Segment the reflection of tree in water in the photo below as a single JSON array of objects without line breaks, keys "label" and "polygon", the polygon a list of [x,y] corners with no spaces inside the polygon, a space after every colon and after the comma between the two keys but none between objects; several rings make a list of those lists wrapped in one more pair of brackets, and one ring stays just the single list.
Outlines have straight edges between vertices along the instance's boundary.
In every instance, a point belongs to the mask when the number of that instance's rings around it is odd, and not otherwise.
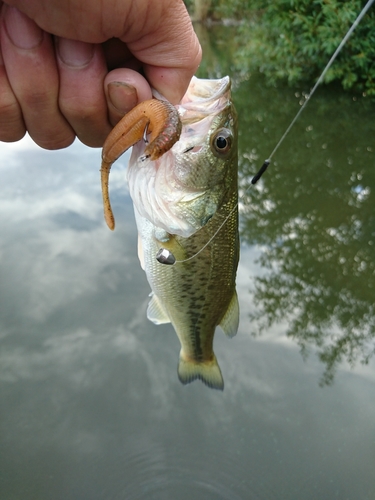
[{"label": "reflection of tree in water", "polygon": [[[375,320],[375,130],[372,111],[366,100],[353,101],[345,95],[337,96],[333,91],[321,90],[313,105],[309,104],[301,118],[277,154],[259,186],[247,192],[242,215],[242,239],[251,244],[258,244],[264,247],[260,262],[268,272],[255,279],[255,300],[259,309],[250,319],[258,321],[262,329],[282,320],[289,321],[288,335],[297,341],[306,356],[310,345],[316,346],[321,360],[327,366],[321,383],[332,383],[336,367],[342,360],[367,362],[374,352]],[[244,83],[235,96],[240,109],[247,107],[248,112],[240,114],[240,186],[246,189],[251,177],[271,151],[296,111],[296,98],[290,93],[284,98],[281,91],[263,89],[250,79],[249,84]]]},{"label": "reflection of tree in water", "polygon": [[[342,360],[367,362],[374,352],[375,322],[375,125],[373,118],[373,105],[365,99],[351,100],[350,96],[334,89],[319,88],[278,152],[264,177],[256,187],[248,192],[242,202],[242,240],[264,247],[260,262],[268,272],[255,279],[255,296],[259,311],[251,317],[264,329],[282,320],[289,321],[288,334],[299,343],[303,355],[307,355],[310,346],[317,347],[320,358],[326,367],[322,383],[332,383],[336,367]],[[240,194],[246,189],[252,176],[271,152],[297,111],[301,95],[289,89],[269,87],[266,81],[255,74],[249,75],[232,71],[236,63],[233,47],[235,32],[221,27],[200,34],[204,49],[204,58],[198,76],[216,78],[229,73],[234,81],[234,100],[239,114],[240,178]]]}]

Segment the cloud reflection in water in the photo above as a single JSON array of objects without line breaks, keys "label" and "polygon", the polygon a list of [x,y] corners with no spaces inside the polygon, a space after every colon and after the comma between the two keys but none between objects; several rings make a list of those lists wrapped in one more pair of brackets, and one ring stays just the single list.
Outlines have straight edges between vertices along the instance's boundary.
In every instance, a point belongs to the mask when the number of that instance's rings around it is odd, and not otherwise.
[{"label": "cloud reflection in water", "polygon": [[[118,225],[112,234],[103,222],[99,178],[99,153],[77,144],[62,153],[43,152],[26,141],[14,146],[1,146],[6,160],[0,168],[0,279],[0,398],[4,403],[0,409],[2,491],[5,497],[51,499],[86,498],[92,500],[134,498],[190,498],[193,491],[197,498],[277,498],[277,493],[298,491],[300,498],[332,497],[342,487],[349,496],[361,484],[362,491],[372,490],[371,445],[367,439],[375,417],[371,397],[374,381],[368,371],[355,376],[343,372],[330,393],[317,388],[319,365],[312,360],[304,364],[295,342],[284,335],[288,324],[276,323],[259,339],[250,336],[257,328],[247,318],[254,311],[252,282],[263,273],[256,261],[264,247],[243,246],[238,285],[242,310],[239,334],[230,341],[219,331],[215,337],[215,349],[223,369],[226,385],[225,394],[217,394],[198,383],[182,388],[176,376],[179,343],[171,326],[156,327],[145,319],[149,288],[137,259],[135,229],[131,204],[125,195],[124,168],[117,164],[110,182]],[[329,480],[320,479],[324,466],[329,472]]]}]

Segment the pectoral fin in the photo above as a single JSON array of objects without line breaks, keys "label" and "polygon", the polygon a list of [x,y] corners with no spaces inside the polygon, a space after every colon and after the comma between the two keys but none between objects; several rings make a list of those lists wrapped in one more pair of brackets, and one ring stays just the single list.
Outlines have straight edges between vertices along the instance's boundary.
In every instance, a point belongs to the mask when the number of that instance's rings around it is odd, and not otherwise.
[{"label": "pectoral fin", "polygon": [[220,327],[222,328],[224,332],[227,336],[232,337],[236,335],[238,329],[239,323],[239,307],[237,293],[235,290],[231,300],[231,301],[225,314],[220,323]]},{"label": "pectoral fin", "polygon": [[151,296],[152,297],[148,305],[147,312],[147,318],[155,324],[158,325],[163,324],[170,323],[170,319],[168,315],[157,296],[152,293]]},{"label": "pectoral fin", "polygon": [[220,390],[224,390],[224,383],[220,368],[214,355],[212,361],[198,362],[185,357],[183,352],[181,350],[178,368],[178,376],[181,383],[185,385],[195,380],[199,379],[206,385],[211,388]]}]

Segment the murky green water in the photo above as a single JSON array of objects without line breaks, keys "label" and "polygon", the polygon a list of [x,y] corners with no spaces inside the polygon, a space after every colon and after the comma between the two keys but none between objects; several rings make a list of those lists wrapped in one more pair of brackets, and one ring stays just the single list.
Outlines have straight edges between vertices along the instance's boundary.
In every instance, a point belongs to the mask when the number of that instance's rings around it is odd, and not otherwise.
[{"label": "murky green water", "polygon": [[[258,74],[247,79],[235,74],[234,93],[240,120],[240,179],[242,199],[241,231],[242,243],[238,280],[241,320],[238,334],[232,341],[217,333],[214,347],[226,382],[224,393],[210,390],[198,381],[184,388],[175,375],[180,342],[169,325],[154,326],[145,317],[149,288],[136,256],[136,235],[131,206],[124,181],[127,156],[114,167],[111,183],[117,230],[112,234],[103,223],[99,179],[100,152],[77,144],[61,152],[45,152],[26,140],[14,145],[1,145],[0,191],[0,495],[3,500],[130,499],[329,499],[372,500],[375,496],[375,367],[373,358],[375,329],[375,133],[374,106],[365,99],[354,100],[336,89],[319,89],[260,182],[247,191],[250,179],[270,153],[298,109],[301,89],[268,88]],[[227,45],[214,43],[201,70],[217,76],[231,71]]]}]

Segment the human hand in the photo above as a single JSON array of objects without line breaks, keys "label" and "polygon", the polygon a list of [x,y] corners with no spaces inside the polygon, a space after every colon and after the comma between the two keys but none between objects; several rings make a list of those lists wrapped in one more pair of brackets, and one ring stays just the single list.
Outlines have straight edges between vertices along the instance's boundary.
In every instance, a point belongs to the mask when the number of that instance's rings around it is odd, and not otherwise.
[{"label": "human hand", "polygon": [[1,11],[0,36],[1,51],[0,60],[0,141],[15,142],[27,132],[38,145],[47,149],[59,149],[71,144],[76,136],[86,145],[99,148],[114,124],[128,111],[141,101],[151,98],[151,86],[175,104],[179,102],[200,62],[201,50],[182,0],[73,0],[63,2],[59,0],[7,0],[0,3]]}]

